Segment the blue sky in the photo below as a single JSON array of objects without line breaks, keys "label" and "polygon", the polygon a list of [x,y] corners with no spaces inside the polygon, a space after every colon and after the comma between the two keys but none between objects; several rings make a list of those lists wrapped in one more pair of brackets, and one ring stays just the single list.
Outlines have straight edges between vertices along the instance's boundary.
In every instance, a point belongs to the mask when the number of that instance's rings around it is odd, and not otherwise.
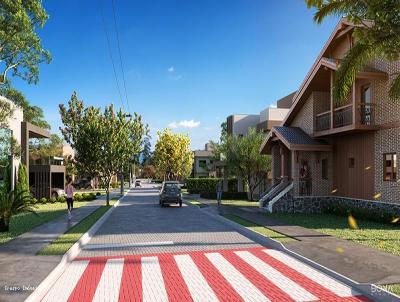
[{"label": "blue sky", "polygon": [[[334,19],[327,20],[321,25],[316,25],[312,19],[313,11],[308,10],[303,0],[182,0],[178,1],[160,0],[142,1],[116,0],[117,18],[130,109],[139,113],[149,125],[154,139],[156,131],[171,125],[178,132],[189,133],[192,139],[192,149],[202,148],[209,139],[218,140],[221,122],[231,113],[257,113],[280,98],[297,89],[338,21]],[[56,133],[60,124],[58,104],[67,102],[75,89],[86,104],[101,106],[112,102],[117,106],[122,106],[116,85],[100,12],[100,3],[104,2],[104,12],[118,74],[121,91],[124,94],[110,0],[44,0],[44,6],[51,17],[40,34],[44,47],[51,51],[53,59],[51,64],[41,66],[40,82],[36,85],[29,85],[18,80],[13,80],[14,85],[22,91],[32,103],[41,107]]]}]

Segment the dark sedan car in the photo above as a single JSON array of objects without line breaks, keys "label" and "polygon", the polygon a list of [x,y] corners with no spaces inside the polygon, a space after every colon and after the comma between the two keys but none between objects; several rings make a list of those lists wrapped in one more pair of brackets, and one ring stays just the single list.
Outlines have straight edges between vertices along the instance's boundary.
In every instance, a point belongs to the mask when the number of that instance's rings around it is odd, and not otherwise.
[{"label": "dark sedan car", "polygon": [[182,199],[181,190],[179,184],[179,182],[175,181],[164,181],[162,185],[162,187],[160,191],[160,196],[159,203],[162,208],[165,204],[167,204],[174,203],[179,204],[180,208],[182,205]]}]

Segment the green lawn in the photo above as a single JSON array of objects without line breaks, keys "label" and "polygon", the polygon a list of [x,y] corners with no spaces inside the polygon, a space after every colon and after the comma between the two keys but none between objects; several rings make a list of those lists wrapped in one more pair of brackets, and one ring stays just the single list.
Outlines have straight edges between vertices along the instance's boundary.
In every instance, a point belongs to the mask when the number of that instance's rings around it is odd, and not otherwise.
[{"label": "green lawn", "polygon": [[235,215],[227,214],[222,216],[243,226],[246,227],[246,228],[270,238],[283,243],[286,242],[295,241],[296,239],[289,237],[285,235],[264,227],[247,220],[244,219]]},{"label": "green lawn", "polygon": [[[0,245],[12,239],[21,234],[29,231],[38,226],[42,224],[50,221],[54,219],[67,212],[67,207],[66,203],[57,203],[51,204],[52,203],[44,204],[39,204],[35,210],[37,214],[31,213],[23,213],[12,217],[10,224],[10,232],[0,232]],[[78,208],[87,204],[89,202],[75,202],[73,207]]]},{"label": "green lawn", "polygon": [[190,199],[192,200],[186,200],[187,202],[200,208],[207,207],[208,205],[202,203],[194,199]]},{"label": "green lawn", "polygon": [[227,206],[244,207],[257,207],[259,206],[259,202],[257,201],[239,200],[223,200],[221,201],[222,205]]},{"label": "green lawn", "polygon": [[74,243],[80,239],[84,233],[88,231],[93,224],[107,211],[115,204],[115,201],[111,201],[109,206],[102,206],[89,215],[77,224],[68,230],[67,232],[60,236],[54,241],[46,246],[38,252],[38,255],[62,255],[66,253]]},{"label": "green lawn", "polygon": [[319,232],[355,242],[400,256],[400,225],[391,225],[374,222],[359,220],[357,222],[359,229],[351,229],[348,224],[347,217],[343,217],[325,214],[297,214],[275,213],[273,214],[265,214],[272,217],[294,225],[298,225],[307,228],[315,230]]},{"label": "green lawn", "polygon": [[381,288],[385,288],[384,289],[397,295],[400,296],[400,284],[393,284],[389,285],[380,285]]}]

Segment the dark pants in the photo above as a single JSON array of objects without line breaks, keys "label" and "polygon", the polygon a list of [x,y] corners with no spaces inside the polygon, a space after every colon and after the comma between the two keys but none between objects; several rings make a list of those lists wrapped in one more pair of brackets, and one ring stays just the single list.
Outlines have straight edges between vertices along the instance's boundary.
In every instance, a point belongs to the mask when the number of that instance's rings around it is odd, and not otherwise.
[{"label": "dark pants", "polygon": [[68,210],[72,210],[73,208],[73,198],[66,198],[68,209]]}]

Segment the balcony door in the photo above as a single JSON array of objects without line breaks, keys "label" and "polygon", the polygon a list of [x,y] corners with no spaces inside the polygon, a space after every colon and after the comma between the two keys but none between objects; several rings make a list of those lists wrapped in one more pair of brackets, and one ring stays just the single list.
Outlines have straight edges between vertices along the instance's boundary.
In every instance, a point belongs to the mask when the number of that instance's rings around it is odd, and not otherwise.
[{"label": "balcony door", "polygon": [[366,125],[372,125],[372,111],[371,92],[371,87],[369,84],[361,87],[361,103],[360,110],[361,110],[360,114],[361,120],[361,124]]}]

